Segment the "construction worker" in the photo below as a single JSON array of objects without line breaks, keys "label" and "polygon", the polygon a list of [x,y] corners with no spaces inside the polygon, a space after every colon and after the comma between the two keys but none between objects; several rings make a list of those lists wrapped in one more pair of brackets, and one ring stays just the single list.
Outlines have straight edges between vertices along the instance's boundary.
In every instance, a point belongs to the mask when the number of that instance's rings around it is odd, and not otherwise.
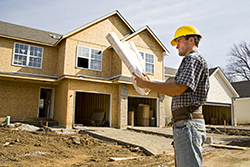
[{"label": "construction worker", "polygon": [[203,161],[202,150],[202,146],[205,140],[206,136],[205,123],[202,112],[202,106],[206,100],[209,87],[209,75],[207,63],[197,50],[198,48],[199,42],[202,36],[198,30],[194,26],[186,25],[177,29],[175,33],[174,38],[171,42],[171,46],[176,46],[179,55],[184,57],[177,71],[174,82],[170,83],[165,82],[163,83],[157,83],[153,81],[144,73],[144,78],[134,74],[137,86],[143,88],[148,88],[159,93],[172,96],[172,103],[171,108],[172,112],[174,148],[176,157],[176,167],[202,167]]}]

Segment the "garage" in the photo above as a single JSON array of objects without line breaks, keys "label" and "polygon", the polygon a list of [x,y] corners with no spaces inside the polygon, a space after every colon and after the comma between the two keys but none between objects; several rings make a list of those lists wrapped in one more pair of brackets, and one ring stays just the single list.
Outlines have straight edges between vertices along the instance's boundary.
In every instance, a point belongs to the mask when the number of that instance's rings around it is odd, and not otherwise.
[{"label": "garage", "polygon": [[110,95],[108,94],[102,94],[83,92],[76,92],[75,112],[75,125],[94,126],[109,126],[110,106]]},{"label": "garage", "polygon": [[224,125],[224,121],[227,121],[225,122],[227,125],[231,125],[231,105],[229,104],[210,104],[206,103],[203,107],[203,113],[205,118],[205,122],[206,124],[217,125]]},{"label": "garage", "polygon": [[128,125],[141,126],[148,126],[157,127],[157,98],[150,98],[132,97],[128,97]]}]

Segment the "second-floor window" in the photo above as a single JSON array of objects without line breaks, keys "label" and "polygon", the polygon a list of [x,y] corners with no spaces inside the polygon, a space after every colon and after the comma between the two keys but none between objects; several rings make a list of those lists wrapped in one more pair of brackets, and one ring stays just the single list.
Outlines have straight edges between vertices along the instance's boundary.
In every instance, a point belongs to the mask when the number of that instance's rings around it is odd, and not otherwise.
[{"label": "second-floor window", "polygon": [[102,59],[102,51],[97,49],[90,48],[81,46],[77,46],[77,67],[89,69],[94,70],[101,71]]},{"label": "second-floor window", "polygon": [[140,53],[145,62],[145,72],[150,74],[154,74],[154,55],[152,54],[147,53],[143,52],[140,51]]},{"label": "second-floor window", "polygon": [[42,61],[43,53],[43,49],[44,48],[35,46],[24,44],[18,43],[14,43],[14,49],[13,54],[12,65],[15,65],[29,67],[38,68],[42,68]]}]

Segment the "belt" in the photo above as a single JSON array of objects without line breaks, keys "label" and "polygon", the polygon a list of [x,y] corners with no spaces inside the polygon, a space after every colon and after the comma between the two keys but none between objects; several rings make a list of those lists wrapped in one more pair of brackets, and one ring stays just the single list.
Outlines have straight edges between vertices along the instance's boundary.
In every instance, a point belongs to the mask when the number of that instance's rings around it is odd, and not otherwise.
[{"label": "belt", "polygon": [[172,112],[173,116],[172,120],[173,122],[174,123],[181,120],[194,119],[202,119],[204,118],[203,114],[195,114],[192,112],[198,111],[202,111],[202,106],[198,107],[194,106],[188,106],[190,107],[185,107],[177,109]]},{"label": "belt", "polygon": [[186,115],[174,117],[172,119],[173,123],[177,122],[178,121],[190,119],[203,119],[203,117],[204,119],[203,114],[195,114],[191,113],[188,115]]}]

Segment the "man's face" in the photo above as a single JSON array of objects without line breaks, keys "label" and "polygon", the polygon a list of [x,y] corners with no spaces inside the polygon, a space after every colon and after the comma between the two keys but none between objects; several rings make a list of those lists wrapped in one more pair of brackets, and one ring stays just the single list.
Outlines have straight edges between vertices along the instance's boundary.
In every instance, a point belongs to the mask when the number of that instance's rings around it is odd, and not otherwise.
[{"label": "man's face", "polygon": [[181,37],[176,39],[177,44],[176,49],[178,49],[179,56],[185,56],[191,51],[190,49],[190,45],[189,40],[186,40],[185,37]]}]

